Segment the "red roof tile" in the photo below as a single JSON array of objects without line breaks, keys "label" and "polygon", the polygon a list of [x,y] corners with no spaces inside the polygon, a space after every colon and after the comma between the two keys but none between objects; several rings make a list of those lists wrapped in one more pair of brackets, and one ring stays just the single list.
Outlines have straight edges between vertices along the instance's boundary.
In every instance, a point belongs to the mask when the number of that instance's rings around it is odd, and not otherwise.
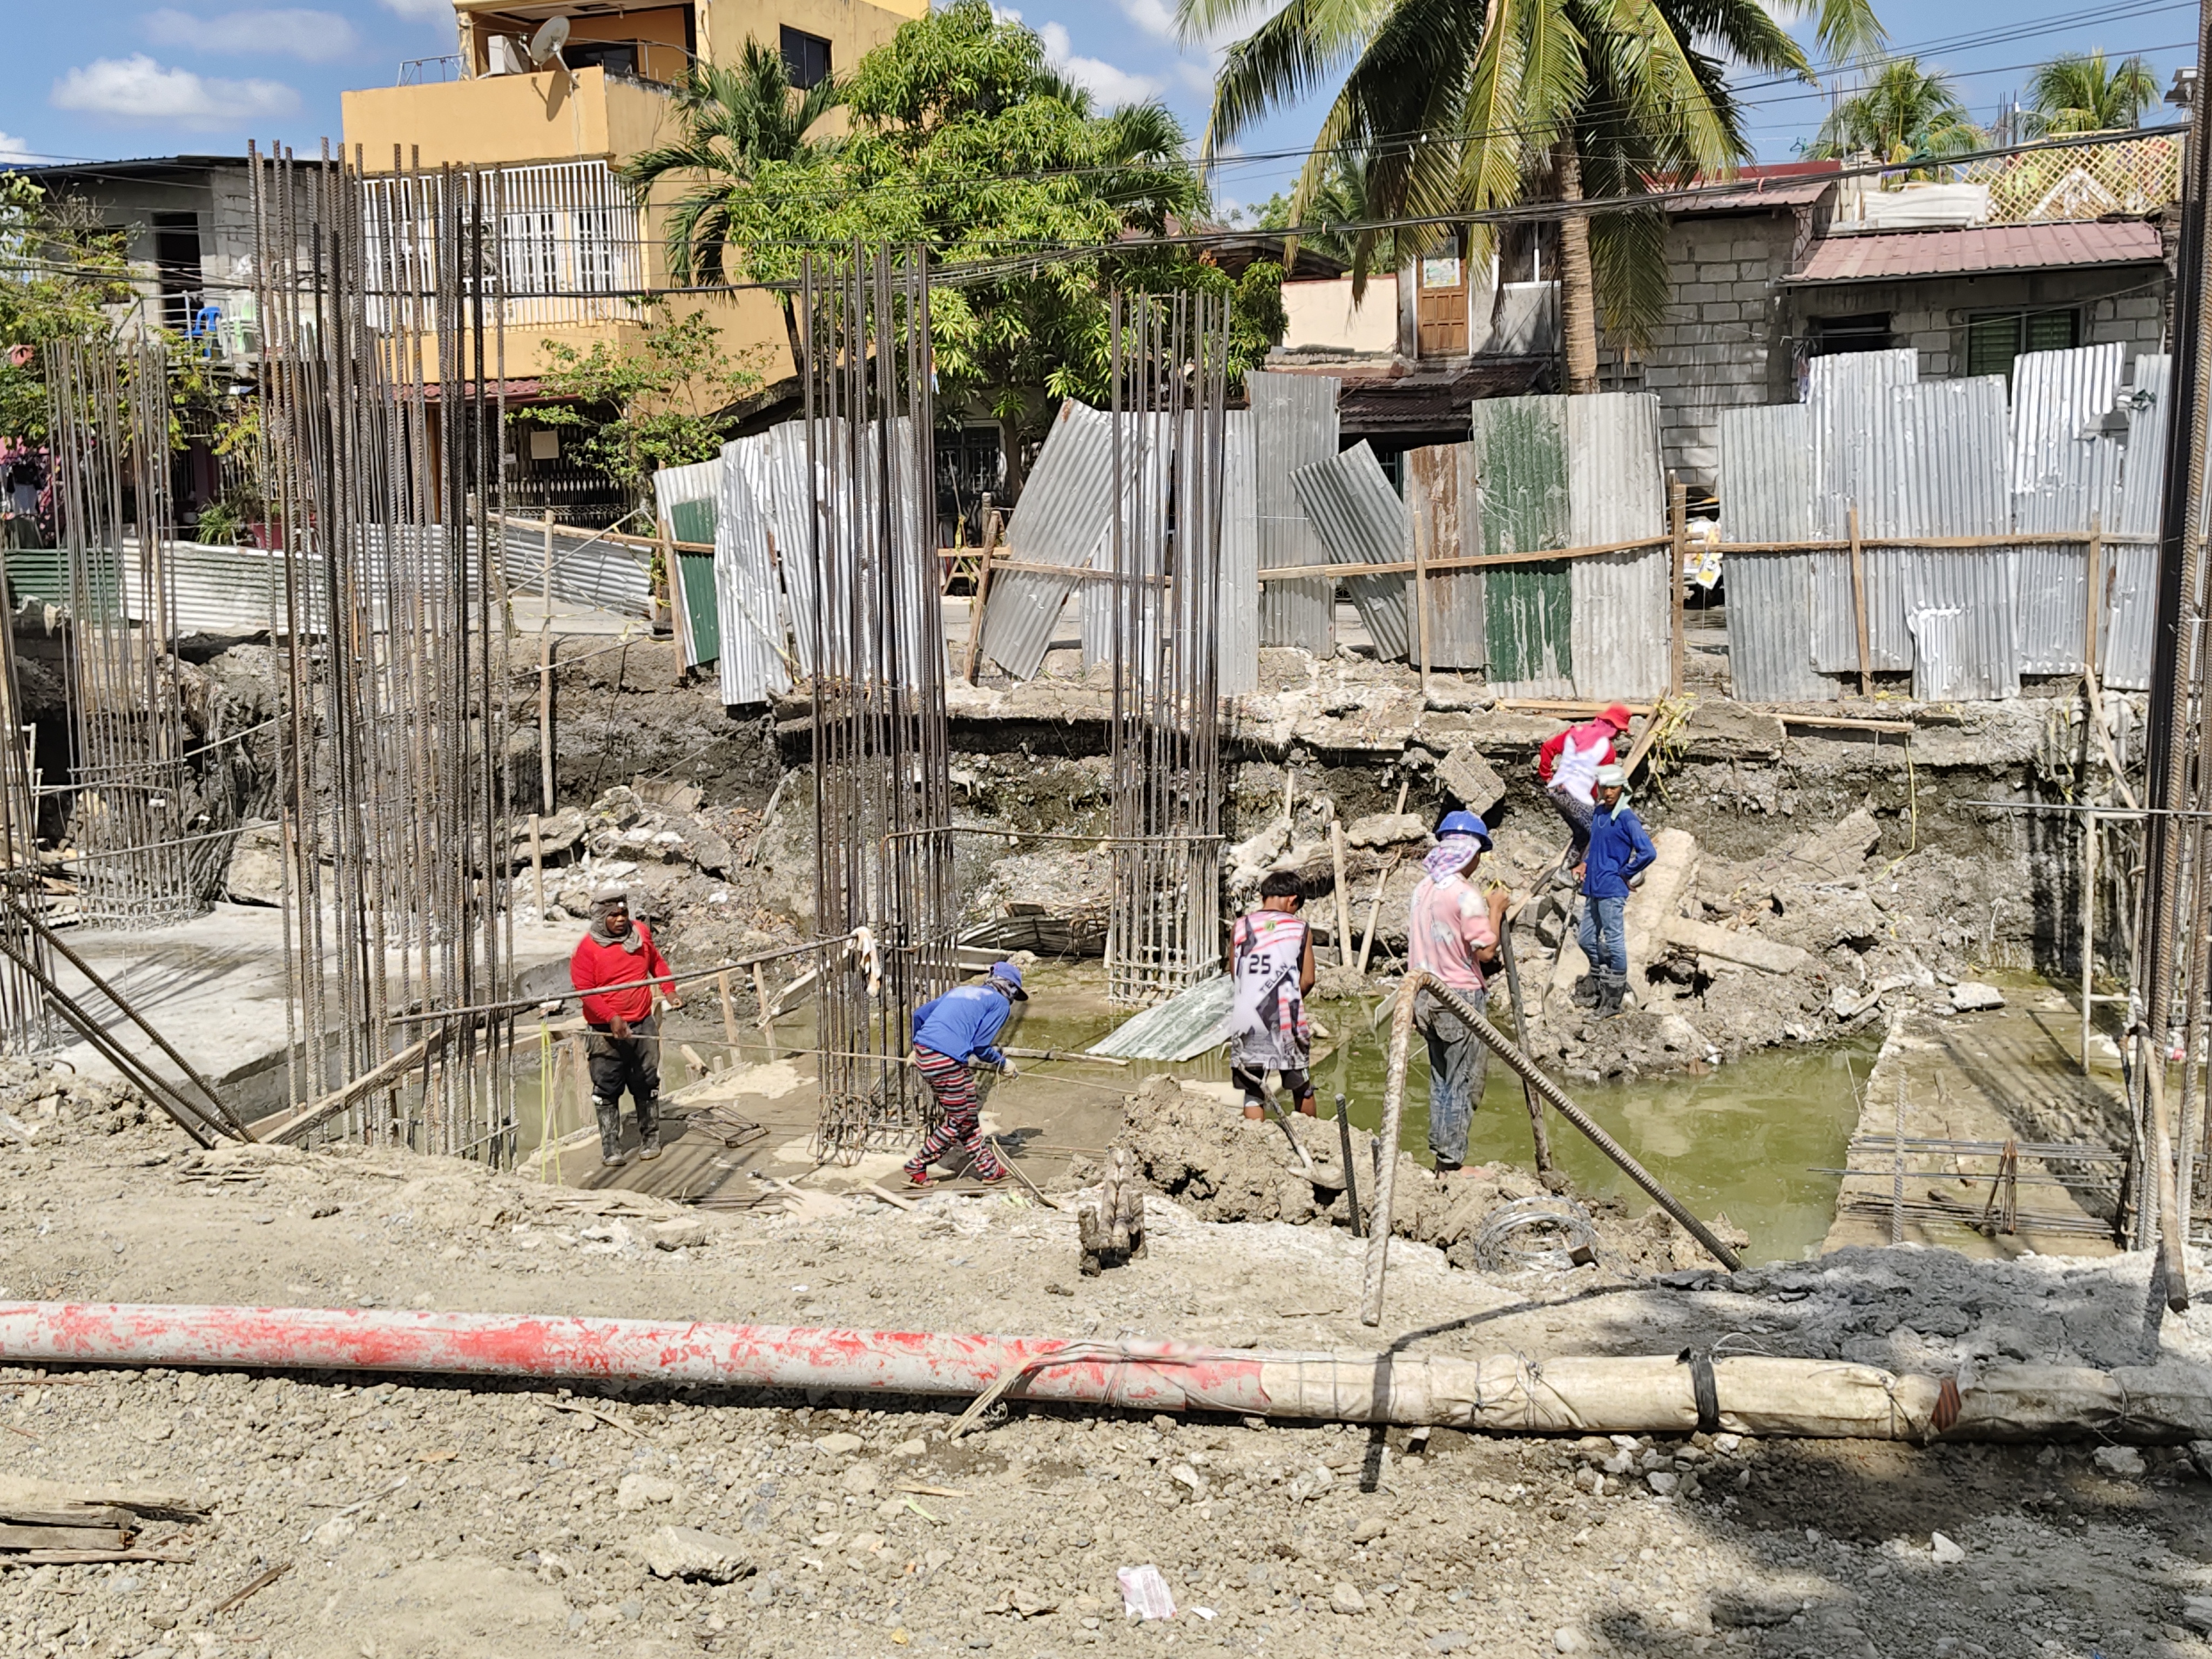
[{"label": "red roof tile", "polygon": [[2158,228],[2142,220],[2116,220],[1832,234],[1816,244],[1802,270],[1784,280],[1793,284],[1866,282],[1908,277],[1971,275],[2046,268],[2151,264],[2163,259],[2163,246]]}]

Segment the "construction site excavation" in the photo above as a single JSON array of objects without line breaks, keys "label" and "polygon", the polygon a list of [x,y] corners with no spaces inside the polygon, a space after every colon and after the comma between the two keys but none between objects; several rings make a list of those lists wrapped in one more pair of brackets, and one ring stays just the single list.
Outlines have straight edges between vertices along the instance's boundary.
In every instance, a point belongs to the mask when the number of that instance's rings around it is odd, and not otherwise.
[{"label": "construction site excavation", "polygon": [[[526,489],[559,447],[557,307],[708,289],[646,238],[632,276],[571,257],[599,198],[523,167],[257,145],[236,175],[257,350],[218,460],[257,505],[233,545],[187,522],[177,387],[211,372],[202,330],[42,339],[46,541],[9,548],[0,697],[0,1654],[46,1659],[1151,1654],[2168,1659],[2212,1652],[2212,738],[2204,131],[2172,127],[2179,230],[2158,339],[2073,339],[1954,378],[1907,343],[1802,355],[1791,395],[1721,407],[1694,489],[1661,383],[1528,381],[1461,401],[1442,440],[1377,450],[1347,379],[1290,350],[1226,265],[1102,283],[1081,396],[1058,391],[976,507],[957,445],[986,422],[951,366],[1006,318],[918,242],[823,240],[744,288],[789,374],[727,396],[706,457],[643,467],[639,502],[592,523]],[[504,49],[514,84],[588,101],[673,46],[586,38],[542,5]]]}]

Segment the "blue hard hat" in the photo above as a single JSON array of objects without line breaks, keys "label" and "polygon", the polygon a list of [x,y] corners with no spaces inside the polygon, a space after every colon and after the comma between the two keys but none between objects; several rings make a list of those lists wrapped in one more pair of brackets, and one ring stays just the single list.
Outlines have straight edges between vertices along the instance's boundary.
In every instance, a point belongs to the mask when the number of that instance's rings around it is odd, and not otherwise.
[{"label": "blue hard hat", "polygon": [[1016,1000],[1028,1000],[1027,994],[1024,988],[1021,973],[1018,965],[1010,961],[1002,961],[991,967],[989,976]]},{"label": "blue hard hat", "polygon": [[1447,813],[1439,824],[1437,832],[1439,839],[1455,836],[1468,836],[1479,840],[1486,849],[1492,846],[1492,836],[1482,819],[1470,812],[1462,810]]}]

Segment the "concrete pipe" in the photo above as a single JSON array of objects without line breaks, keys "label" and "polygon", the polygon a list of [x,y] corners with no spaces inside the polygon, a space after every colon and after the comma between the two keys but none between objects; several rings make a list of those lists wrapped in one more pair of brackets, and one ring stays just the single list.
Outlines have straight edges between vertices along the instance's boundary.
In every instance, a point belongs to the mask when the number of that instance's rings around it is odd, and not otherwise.
[{"label": "concrete pipe", "polygon": [[1452,1426],[1486,1433],[1689,1433],[1699,1428],[1763,1437],[2021,1440],[2086,1435],[2152,1443],[2212,1438],[2212,1390],[2199,1374],[2012,1365],[1948,1380],[1828,1360],[1705,1356],[1573,1357],[1537,1361],[1510,1354],[1475,1358],[1389,1352],[1307,1353],[1214,1349],[1170,1342],[1102,1341],[421,1311],[100,1304],[0,1304],[0,1362],[413,1373],[726,1387],[816,1388],[845,1392],[971,1398],[998,1389],[1006,1397],[1145,1411],[1209,1411],[1280,1419]]}]

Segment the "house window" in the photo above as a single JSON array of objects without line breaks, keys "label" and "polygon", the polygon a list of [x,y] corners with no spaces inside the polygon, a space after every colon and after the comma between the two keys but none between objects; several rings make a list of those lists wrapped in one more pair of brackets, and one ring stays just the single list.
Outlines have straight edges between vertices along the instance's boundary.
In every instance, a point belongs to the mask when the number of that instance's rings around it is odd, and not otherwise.
[{"label": "house window", "polygon": [[829,78],[831,72],[830,44],[828,40],[783,25],[781,30],[781,52],[790,84],[802,90],[810,89]]},{"label": "house window", "polygon": [[1891,314],[1885,313],[1811,318],[1808,355],[1814,356],[1888,349],[1891,344]]},{"label": "house window", "polygon": [[186,331],[198,308],[204,276],[198,215],[193,212],[156,212],[152,215],[155,260],[162,302],[163,325],[179,332]]},{"label": "house window", "polygon": [[2024,353],[2071,349],[2079,343],[2080,313],[2073,309],[1982,313],[1968,318],[1966,372],[1970,376],[2002,374],[2009,379],[2014,359]]}]

